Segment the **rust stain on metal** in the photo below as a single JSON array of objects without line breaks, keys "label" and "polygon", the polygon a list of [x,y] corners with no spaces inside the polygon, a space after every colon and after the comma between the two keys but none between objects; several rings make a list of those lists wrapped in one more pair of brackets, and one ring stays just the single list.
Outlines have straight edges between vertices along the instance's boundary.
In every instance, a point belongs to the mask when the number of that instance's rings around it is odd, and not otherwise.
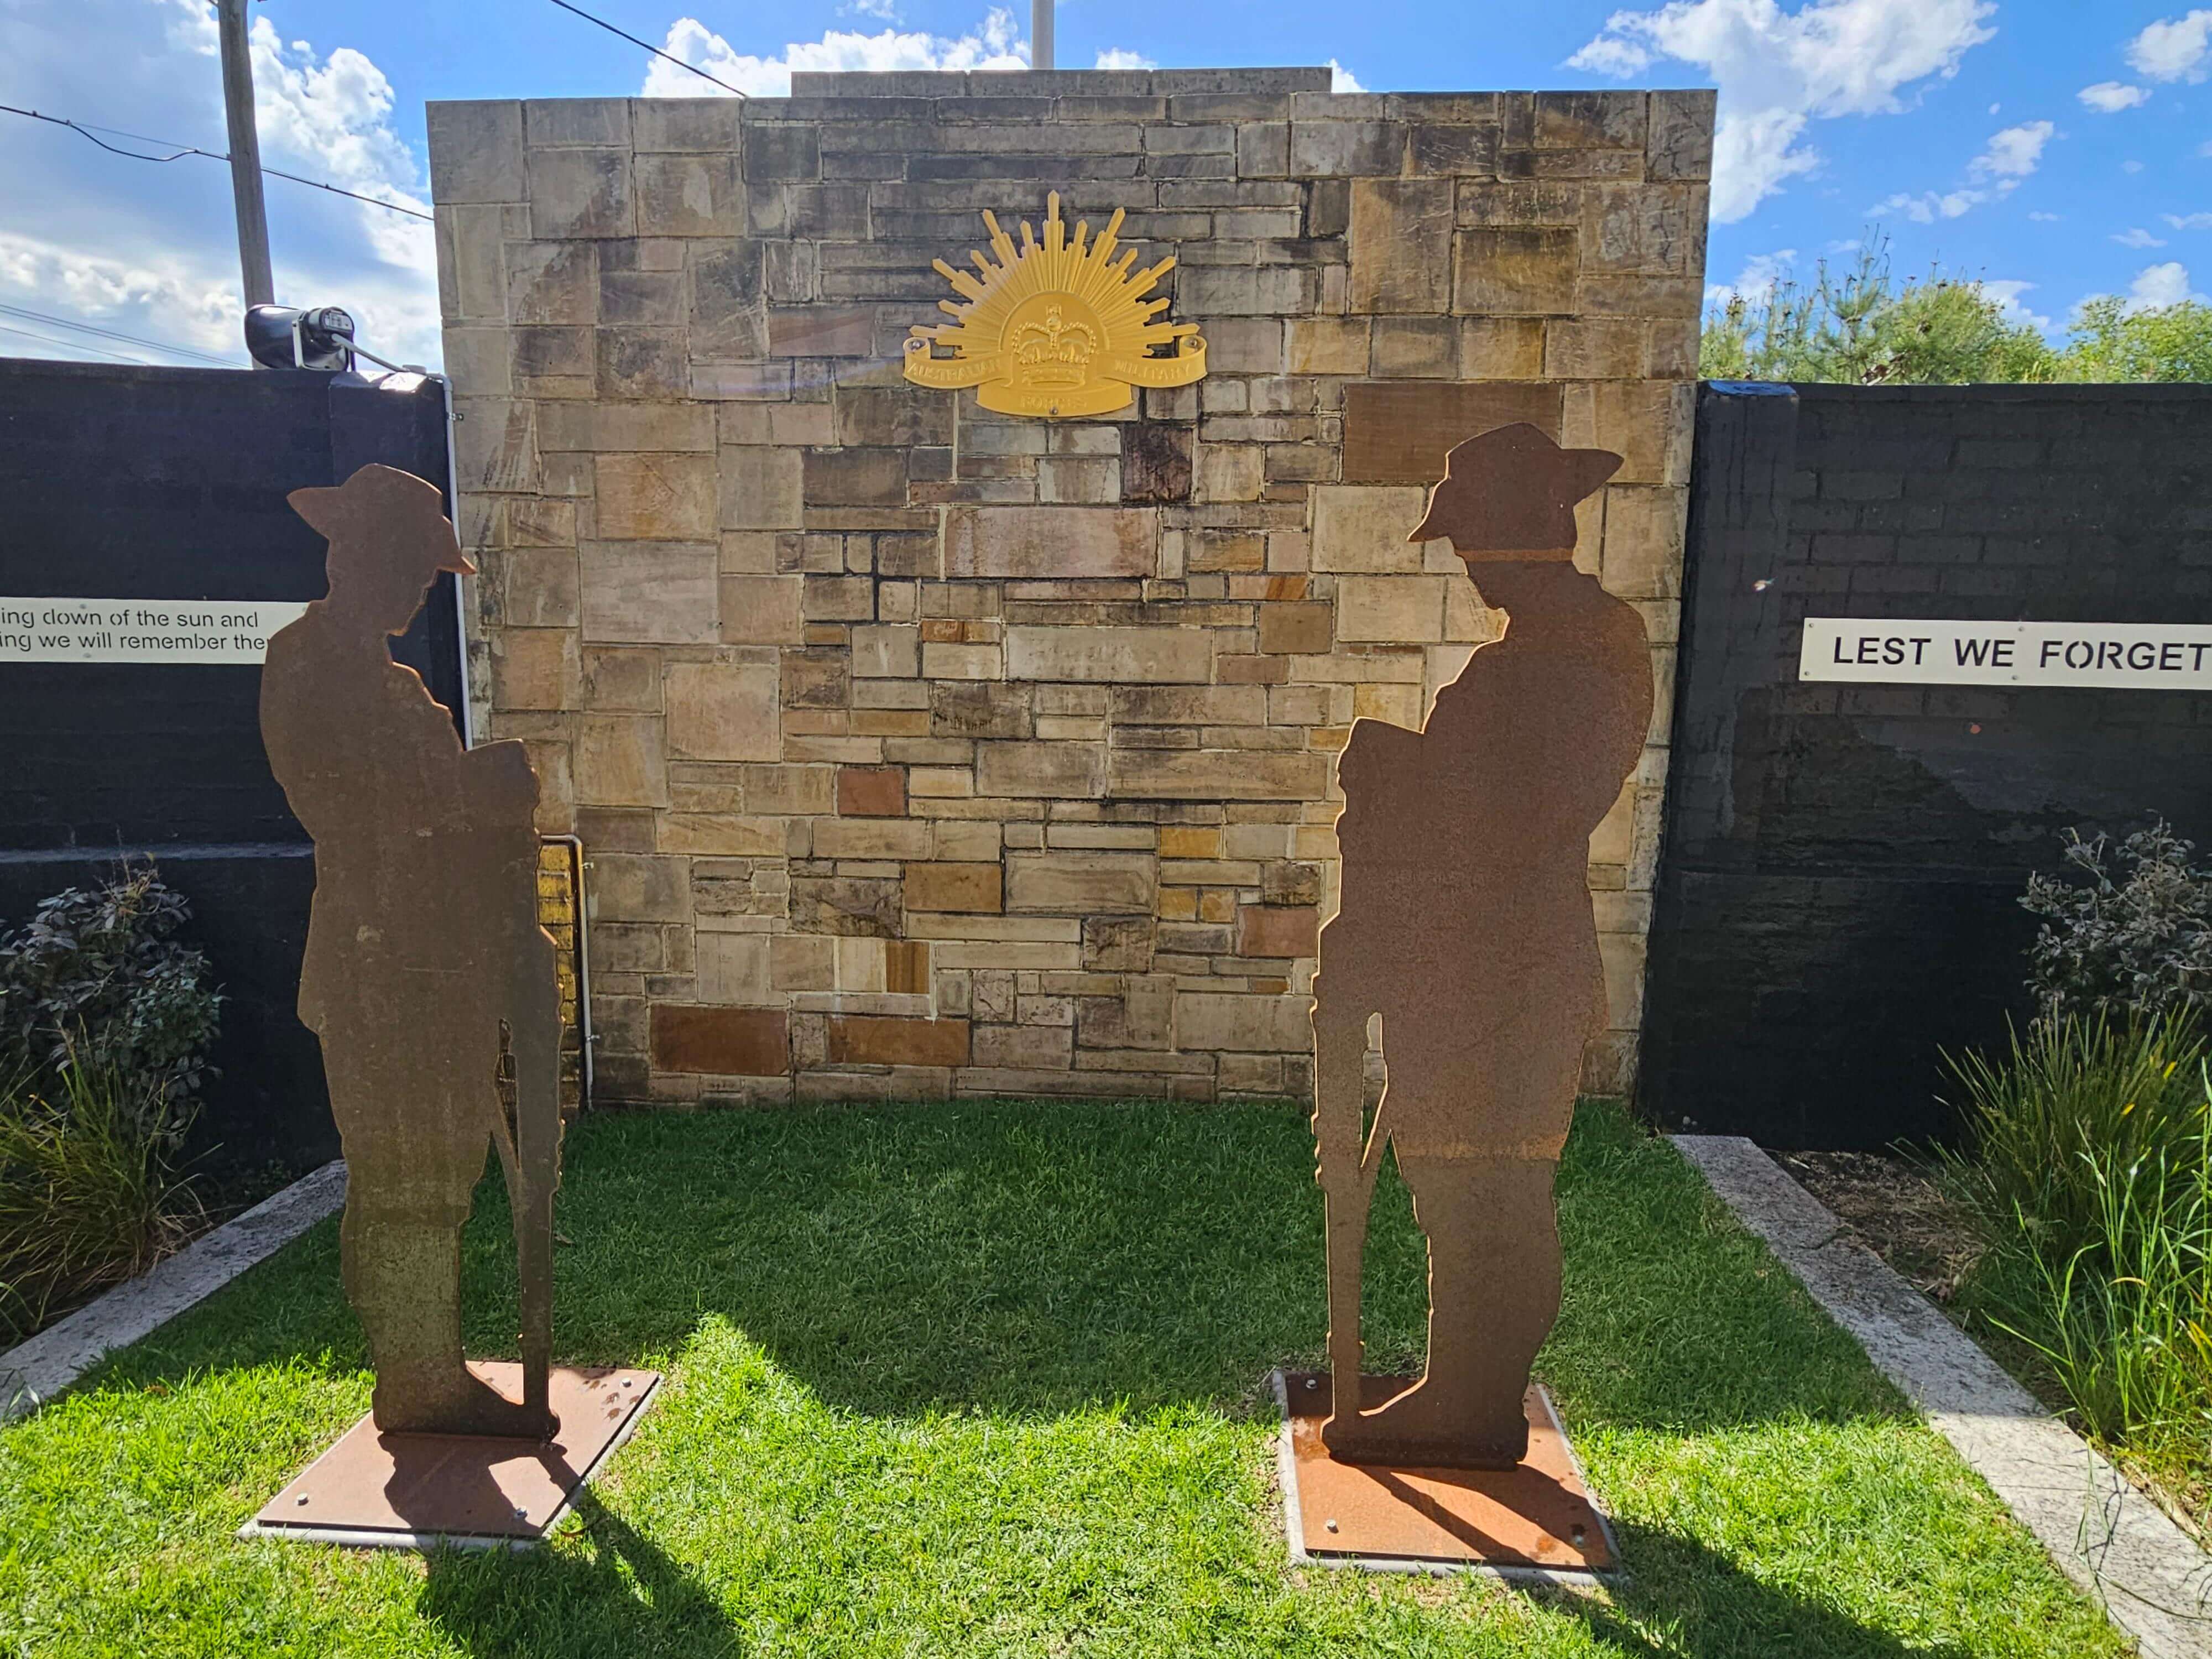
[{"label": "rust stain on metal", "polygon": [[[433,485],[398,470],[371,465],[335,488],[299,489],[288,499],[328,540],[328,594],[270,639],[261,686],[261,723],[272,770],[315,845],[317,879],[300,990],[300,1018],[318,1034],[349,1175],[341,1251],[346,1290],[365,1330],[377,1374],[374,1419],[386,1431],[549,1437],[553,1199],[559,1169],[561,1012],[554,942],[539,923],[538,784],[522,744],[507,741],[464,750],[451,718],[416,672],[391,660],[388,639],[404,631],[440,571],[471,572]],[[514,1218],[523,1325],[524,1397],[507,1399],[463,1364],[459,1237],[489,1148],[503,1163]]]},{"label": "rust stain on metal", "polygon": [[[261,1530],[291,1535],[391,1534],[393,1544],[438,1538],[526,1540],[538,1538],[652,1395],[660,1378],[650,1370],[562,1368],[551,1373],[549,1393],[560,1427],[551,1441],[518,1442],[514,1437],[389,1432],[366,1417],[261,1510],[253,1524]],[[469,1367],[483,1387],[504,1397],[520,1389],[522,1369],[511,1362],[488,1362]],[[377,1538],[354,1536],[347,1541],[376,1543]]]},{"label": "rust stain on metal", "polygon": [[[1340,763],[1341,910],[1322,932],[1316,992],[1317,1175],[1327,1195],[1331,1369],[1341,1380],[1360,1374],[1360,1263],[1372,1186],[1385,1146],[1393,1151],[1429,1243],[1428,1367],[1419,1384],[1371,1408],[1339,1410],[1320,1433],[1339,1459],[1408,1467],[1509,1469],[1526,1454],[1528,1368],[1557,1316],[1561,1269],[1552,1191],[1588,1041],[1604,1026],[1606,993],[1586,876],[1589,841],[1641,756],[1653,705],[1652,671],[1641,616],[1573,566],[1574,507],[1621,465],[1607,452],[1562,449],[1532,426],[1495,428],[1455,447],[1413,540],[1447,538],[1467,560],[1483,602],[1509,613],[1504,639],[1477,649],[1419,733],[1372,720],[1358,723]],[[1370,1124],[1364,1109],[1363,1070],[1376,1016],[1387,1082]]]},{"label": "rust stain on metal", "polygon": [[[1528,1455],[1510,1468],[1487,1472],[1447,1468],[1382,1468],[1348,1463],[1332,1457],[1321,1436],[1329,1397],[1327,1376],[1286,1376],[1295,1503],[1304,1549],[1315,1557],[1354,1557],[1599,1572],[1616,1565],[1607,1528],[1591,1500],[1543,1389],[1530,1387],[1522,1401],[1528,1438]],[[1413,1378],[1364,1378],[1363,1396],[1377,1405],[1411,1387]]]}]

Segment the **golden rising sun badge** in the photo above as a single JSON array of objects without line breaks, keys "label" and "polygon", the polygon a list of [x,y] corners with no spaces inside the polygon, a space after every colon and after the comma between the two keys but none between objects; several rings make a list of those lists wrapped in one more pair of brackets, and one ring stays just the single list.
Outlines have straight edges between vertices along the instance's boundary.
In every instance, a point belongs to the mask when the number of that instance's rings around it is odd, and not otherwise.
[{"label": "golden rising sun badge", "polygon": [[1042,242],[1024,221],[1018,251],[990,211],[983,215],[997,262],[971,250],[977,276],[933,262],[964,301],[940,301],[954,324],[915,327],[904,349],[903,374],[913,382],[939,389],[976,387],[982,407],[1004,414],[1056,418],[1102,416],[1127,407],[1138,386],[1168,387],[1193,384],[1206,374],[1206,348],[1195,325],[1154,321],[1170,301],[1141,298],[1176,263],[1171,256],[1132,276],[1137,250],[1112,258],[1124,215],[1121,210],[1086,249],[1087,223],[1079,221],[1070,242],[1055,191],[1050,197]]}]

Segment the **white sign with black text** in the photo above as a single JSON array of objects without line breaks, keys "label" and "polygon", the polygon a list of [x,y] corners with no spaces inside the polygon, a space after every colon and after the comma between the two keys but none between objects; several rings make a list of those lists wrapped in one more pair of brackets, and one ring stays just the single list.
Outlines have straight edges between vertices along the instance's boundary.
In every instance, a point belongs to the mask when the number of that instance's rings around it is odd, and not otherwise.
[{"label": "white sign with black text", "polygon": [[1808,617],[1805,621],[1800,661],[1800,681],[2199,690],[2212,689],[2212,626],[2196,624],[2010,622]]},{"label": "white sign with black text", "polygon": [[0,662],[260,664],[264,659],[269,636],[304,612],[306,601],[120,599],[0,597]]}]

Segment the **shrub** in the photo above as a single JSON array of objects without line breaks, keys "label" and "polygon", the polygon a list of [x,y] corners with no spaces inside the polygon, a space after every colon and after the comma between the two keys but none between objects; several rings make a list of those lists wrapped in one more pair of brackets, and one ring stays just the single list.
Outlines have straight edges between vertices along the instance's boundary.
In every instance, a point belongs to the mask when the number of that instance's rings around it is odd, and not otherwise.
[{"label": "shrub", "polygon": [[0,939],[0,1343],[31,1334],[53,1312],[150,1266],[200,1224],[202,1210],[179,1164],[221,1006],[202,955],[172,937],[190,915],[185,902],[146,867],[125,870],[95,893],[72,889],[46,901],[26,927]]},{"label": "shrub", "polygon": [[[45,901],[25,928],[0,939],[0,1057],[40,1072],[52,1085],[74,1064],[116,1073],[134,1102],[163,1108],[193,1097],[208,1071],[204,1051],[216,1030],[221,997],[206,985],[206,957],[172,937],[191,915],[185,899],[161,883],[149,865],[125,870],[95,892],[70,889]],[[156,1110],[149,1133],[167,1120]]]},{"label": "shrub", "polygon": [[2105,834],[2085,841],[2077,830],[2067,832],[2064,860],[2082,879],[2033,876],[2021,905],[2045,920],[2033,946],[2031,985],[2046,1014],[2164,1012],[2212,1008],[2212,870],[2192,865],[2193,844],[2175,836],[2163,820],[2115,845]]}]

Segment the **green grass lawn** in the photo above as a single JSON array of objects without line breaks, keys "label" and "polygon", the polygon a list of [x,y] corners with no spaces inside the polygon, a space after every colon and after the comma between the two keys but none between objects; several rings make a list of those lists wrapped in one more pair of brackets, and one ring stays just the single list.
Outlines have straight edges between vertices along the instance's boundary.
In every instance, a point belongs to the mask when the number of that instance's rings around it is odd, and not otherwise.
[{"label": "green grass lawn", "polygon": [[[571,1359],[662,1366],[668,1387],[552,1548],[532,1555],[417,1555],[235,1540],[233,1530],[368,1405],[362,1345],[337,1285],[334,1224],[327,1223],[34,1418],[0,1431],[0,1655],[649,1656],[1312,1655],[2096,1656],[2124,1651],[2099,1615],[1675,1156],[1606,1104],[1583,1106],[1559,1185],[1568,1263],[1565,1310],[1540,1364],[1621,1540],[1630,1577],[1599,1594],[1287,1566],[1274,1482],[1271,1365],[1317,1360],[1324,1344],[1320,1209],[1304,1117],[1291,1109],[1046,1103],[586,1118],[572,1133],[561,1214],[559,1347]],[[1379,1201],[1369,1259],[1376,1368],[1412,1362],[1421,1328],[1422,1251],[1401,1188]],[[513,1296],[495,1195],[471,1231],[476,1353],[512,1355]]]}]

